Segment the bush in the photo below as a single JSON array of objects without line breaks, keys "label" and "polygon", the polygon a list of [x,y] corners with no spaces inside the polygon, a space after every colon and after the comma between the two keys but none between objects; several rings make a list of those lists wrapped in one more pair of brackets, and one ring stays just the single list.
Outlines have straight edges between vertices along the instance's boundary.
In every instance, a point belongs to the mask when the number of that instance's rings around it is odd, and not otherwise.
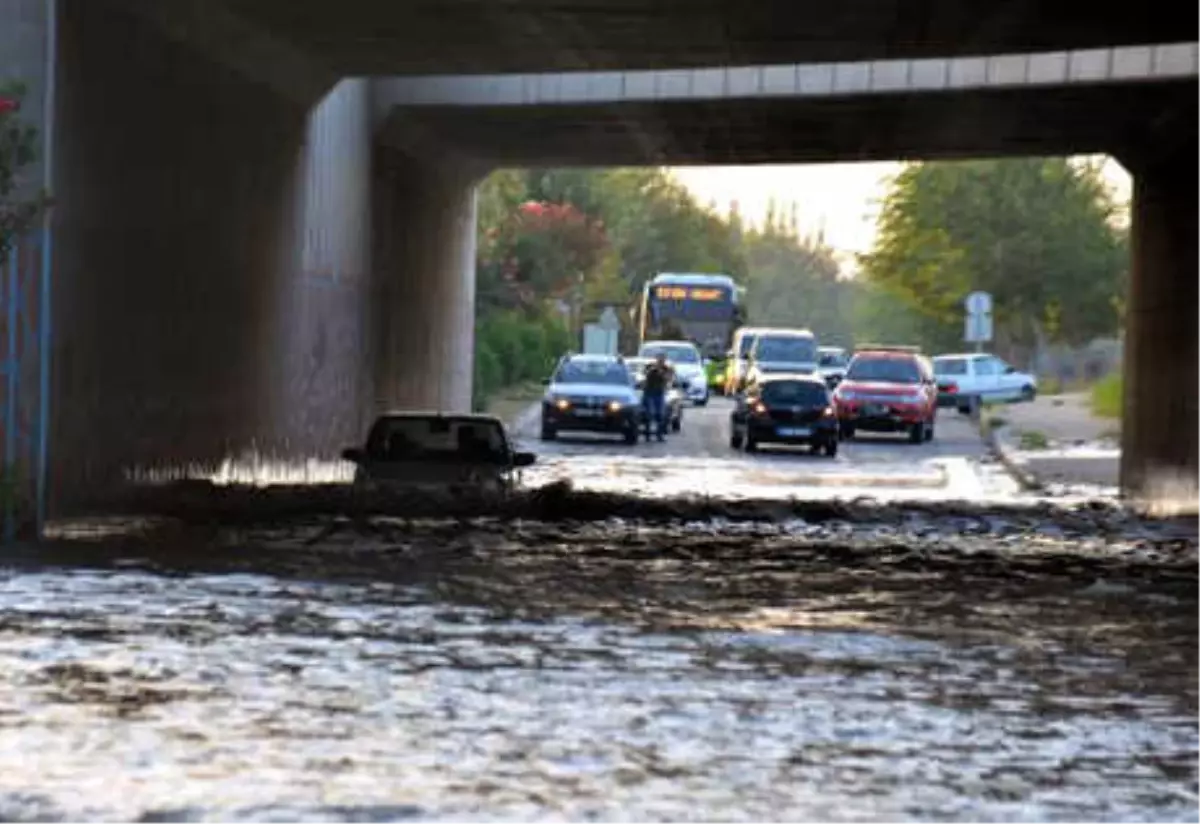
[{"label": "bush", "polygon": [[1094,414],[1100,417],[1117,419],[1121,418],[1123,410],[1123,376],[1119,373],[1112,373],[1094,384],[1091,391],[1091,407]]},{"label": "bush", "polygon": [[476,409],[484,409],[496,392],[546,377],[561,354],[571,348],[572,337],[569,330],[561,320],[551,315],[527,317],[520,312],[499,312],[481,321],[477,326],[473,402]]}]

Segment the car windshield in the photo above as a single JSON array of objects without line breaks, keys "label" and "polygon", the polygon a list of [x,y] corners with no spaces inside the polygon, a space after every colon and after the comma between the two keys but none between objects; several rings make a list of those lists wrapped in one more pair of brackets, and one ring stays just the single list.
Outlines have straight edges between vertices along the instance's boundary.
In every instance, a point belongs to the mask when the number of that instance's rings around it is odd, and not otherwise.
[{"label": "car windshield", "polygon": [[840,367],[846,365],[848,358],[844,352],[836,351],[819,352],[818,365],[822,367]]},{"label": "car windshield", "polygon": [[759,361],[770,362],[810,363],[816,360],[816,347],[812,339],[797,337],[776,337],[764,336],[759,338],[755,352],[755,356]]},{"label": "car windshield", "polygon": [[761,392],[761,398],[767,405],[787,405],[824,406],[828,404],[828,396],[826,388],[820,384],[809,381],[771,381],[763,386]]},{"label": "car windshield", "polygon": [[654,358],[661,354],[666,356],[668,360],[677,363],[695,364],[700,362],[701,358],[698,352],[694,347],[681,345],[677,346],[667,346],[657,345],[655,346],[643,346],[640,354],[645,357]]},{"label": "car windshield", "polygon": [[628,386],[630,379],[629,373],[623,365],[615,361],[587,360],[571,360],[561,366],[554,378],[555,383],[569,384],[574,383],[607,384]]},{"label": "car windshield", "polygon": [[433,415],[426,417],[419,416],[383,418],[374,425],[368,437],[366,453],[374,460],[414,460],[431,461],[451,459],[493,461],[502,460],[507,454],[508,446],[502,427],[494,421],[445,419]]},{"label": "car windshield", "polygon": [[846,374],[847,380],[860,381],[911,384],[920,382],[920,372],[915,362],[907,358],[864,358],[860,357],[853,360]]},{"label": "car windshield", "polygon": [[963,375],[967,374],[967,363],[965,359],[959,358],[935,358],[933,361],[935,375]]}]

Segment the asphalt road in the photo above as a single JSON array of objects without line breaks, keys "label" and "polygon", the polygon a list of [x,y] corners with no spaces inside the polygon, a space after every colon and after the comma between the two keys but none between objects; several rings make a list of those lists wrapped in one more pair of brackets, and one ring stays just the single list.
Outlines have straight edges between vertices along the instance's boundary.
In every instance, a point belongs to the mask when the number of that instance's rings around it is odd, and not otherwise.
[{"label": "asphalt road", "polygon": [[842,444],[836,458],[810,454],[807,449],[764,446],[754,455],[732,449],[729,442],[731,400],[715,396],[706,407],[686,407],[681,432],[668,435],[666,441],[627,445],[614,436],[562,433],[556,441],[544,442],[538,438],[539,417],[532,409],[515,423],[513,434],[519,442],[539,455],[538,465],[528,473],[527,482],[567,479],[582,487],[615,491],[634,491],[646,494],[704,494],[735,497],[854,496],[977,499],[1015,495],[1015,486],[990,460],[978,434],[966,419],[951,410],[940,412],[933,441],[916,446],[900,435],[861,435]]}]

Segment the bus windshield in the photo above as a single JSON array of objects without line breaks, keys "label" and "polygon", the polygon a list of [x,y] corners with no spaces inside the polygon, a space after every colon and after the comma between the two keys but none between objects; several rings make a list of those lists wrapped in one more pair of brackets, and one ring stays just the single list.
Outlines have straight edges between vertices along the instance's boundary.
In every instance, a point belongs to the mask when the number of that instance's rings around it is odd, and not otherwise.
[{"label": "bus windshield", "polygon": [[[741,307],[743,290],[728,276],[715,274],[656,275],[644,288],[640,310],[640,345],[663,341],[688,341],[710,357],[722,358],[731,346],[735,330],[744,324]],[[697,363],[696,352],[685,354],[674,350],[666,354],[670,359],[685,363]]]}]

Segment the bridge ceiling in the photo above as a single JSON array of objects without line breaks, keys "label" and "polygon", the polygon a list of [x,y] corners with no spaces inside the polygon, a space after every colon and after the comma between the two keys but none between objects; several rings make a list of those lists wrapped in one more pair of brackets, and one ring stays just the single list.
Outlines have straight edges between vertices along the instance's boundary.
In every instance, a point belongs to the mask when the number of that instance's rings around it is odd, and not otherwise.
[{"label": "bridge ceiling", "polygon": [[1109,153],[1122,157],[1174,141],[1196,145],[1196,82],[1180,81],[1133,87],[1088,87],[798,99],[506,107],[397,107],[384,123],[381,140],[412,152],[451,150],[494,166],[749,164]]},{"label": "bridge ceiling", "polygon": [[186,17],[221,7],[272,38],[286,43],[341,75],[373,75],[639,69],[973,55],[1172,42],[1195,35],[1198,15],[1196,3],[1085,3],[1063,0],[708,0],[336,0],[158,0]]}]

